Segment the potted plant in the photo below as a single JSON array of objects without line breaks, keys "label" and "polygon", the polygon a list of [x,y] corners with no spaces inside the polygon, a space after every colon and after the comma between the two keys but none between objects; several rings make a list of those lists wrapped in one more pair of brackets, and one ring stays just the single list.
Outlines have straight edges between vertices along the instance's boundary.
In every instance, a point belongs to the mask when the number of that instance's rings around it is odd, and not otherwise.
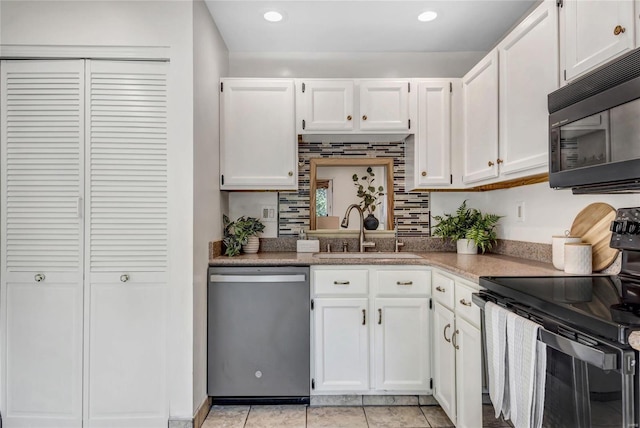
[{"label": "potted plant", "polygon": [[263,223],[257,218],[243,216],[232,222],[227,215],[223,215],[224,229],[224,237],[223,241],[226,248],[225,255],[230,256],[235,256],[239,254],[241,250],[248,254],[257,253],[259,248],[259,239],[257,235],[263,231],[265,227]]},{"label": "potted plant", "polygon": [[483,254],[487,249],[491,249],[497,238],[496,236],[495,227],[501,216],[493,214],[482,214],[479,210],[466,207],[466,199],[454,214],[445,214],[442,216],[434,216],[433,219],[438,222],[433,231],[433,235],[451,239],[457,241],[457,252],[463,254],[476,254],[479,247]]},{"label": "potted plant", "polygon": [[360,177],[356,174],[353,174],[352,179],[357,189],[357,196],[362,199],[360,206],[363,212],[368,212],[367,216],[364,220],[364,227],[368,230],[376,230],[379,224],[379,220],[373,214],[377,206],[382,202],[377,200],[379,197],[384,195],[384,189],[381,185],[376,188],[373,184],[375,175],[372,168],[368,167],[366,171],[367,175]]}]

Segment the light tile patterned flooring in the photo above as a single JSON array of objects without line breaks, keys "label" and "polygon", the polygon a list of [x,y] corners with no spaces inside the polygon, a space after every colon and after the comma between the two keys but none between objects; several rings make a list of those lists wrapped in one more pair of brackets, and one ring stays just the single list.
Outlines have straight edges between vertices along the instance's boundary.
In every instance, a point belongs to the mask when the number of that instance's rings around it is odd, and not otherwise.
[{"label": "light tile patterned flooring", "polygon": [[[453,427],[452,423],[439,406],[383,406],[337,407],[309,407],[302,405],[278,405],[274,406],[213,406],[201,428],[438,428]],[[511,427],[510,423],[494,418],[492,405],[483,405],[483,421],[478,421],[478,428],[494,428]]]}]

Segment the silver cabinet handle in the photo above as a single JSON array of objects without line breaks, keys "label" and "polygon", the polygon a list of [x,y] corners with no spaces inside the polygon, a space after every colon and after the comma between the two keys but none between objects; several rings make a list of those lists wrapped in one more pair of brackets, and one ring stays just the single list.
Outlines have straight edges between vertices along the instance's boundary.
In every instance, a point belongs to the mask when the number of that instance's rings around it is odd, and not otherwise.
[{"label": "silver cabinet handle", "polygon": [[366,309],[362,309],[362,317],[363,315],[362,321],[362,325],[366,325]]},{"label": "silver cabinet handle", "polygon": [[120,281],[124,283],[125,282],[129,281],[130,278],[128,274],[124,274],[120,276]]},{"label": "silver cabinet handle", "polygon": [[34,280],[37,282],[43,282],[45,280],[46,276],[44,274],[40,273],[39,273],[34,276]]},{"label": "silver cabinet handle", "polygon": [[439,286],[437,286],[436,289],[437,291],[445,293],[443,292],[445,292],[447,291],[443,288]]},{"label": "silver cabinet handle", "polygon": [[334,281],[334,285],[349,285],[350,283],[350,281]]},{"label": "silver cabinet handle", "polygon": [[413,282],[411,281],[397,281],[397,285],[404,286],[408,286],[413,284]]},{"label": "silver cabinet handle", "polygon": [[465,306],[471,307],[472,305],[472,303],[471,302],[467,302],[464,298],[460,300],[460,303]]},{"label": "silver cabinet handle", "polygon": [[460,334],[459,333],[459,330],[456,329],[452,336],[451,340],[452,344],[457,351],[459,348],[459,347],[456,342],[456,335]]},{"label": "silver cabinet handle", "polygon": [[444,328],[443,333],[444,339],[449,343],[451,343],[451,339],[448,339],[446,335],[446,333],[447,329],[451,327],[451,324],[447,324]]},{"label": "silver cabinet handle", "polygon": [[380,307],[378,310],[379,319],[378,317],[378,324],[381,325],[382,323],[382,310]]}]

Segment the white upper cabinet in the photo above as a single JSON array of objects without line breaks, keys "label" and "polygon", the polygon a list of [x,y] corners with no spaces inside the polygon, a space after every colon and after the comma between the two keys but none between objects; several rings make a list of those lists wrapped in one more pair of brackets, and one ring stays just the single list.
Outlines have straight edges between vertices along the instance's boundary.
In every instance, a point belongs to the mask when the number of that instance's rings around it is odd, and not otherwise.
[{"label": "white upper cabinet", "polygon": [[417,133],[413,142],[409,142],[407,153],[407,186],[410,190],[435,186],[450,185],[451,179],[451,81],[433,80],[421,80],[416,82],[417,100]]},{"label": "white upper cabinet", "polygon": [[295,96],[293,79],[221,79],[220,134],[220,156],[221,190],[295,190],[297,186],[297,141],[295,123]]},{"label": "white upper cabinet", "polygon": [[546,172],[548,168],[548,121],[547,94],[558,88],[558,76],[557,8],[554,1],[546,1],[512,31],[498,46],[499,58],[499,107],[500,111],[499,146],[499,167],[501,175],[509,175],[525,171],[529,174],[533,168],[539,168],[539,172]]},{"label": "white upper cabinet", "polygon": [[562,81],[569,81],[591,69],[633,48],[634,44],[634,3],[629,0],[563,0],[563,5],[560,11],[560,50]]},{"label": "white upper cabinet", "polygon": [[408,80],[387,81],[385,80],[364,80],[359,82],[360,103],[360,129],[364,131],[409,131],[410,127],[409,120],[409,88],[410,84]]},{"label": "white upper cabinet", "polygon": [[498,157],[498,52],[494,49],[465,75],[462,80],[463,88],[463,151],[464,155],[463,168],[463,183],[469,184],[488,179],[498,177],[498,171],[497,161]]},{"label": "white upper cabinet", "polygon": [[415,125],[410,126],[410,80],[378,79],[374,80],[342,79],[296,79],[296,87],[297,119],[296,117],[297,132],[302,135],[313,134],[405,134],[411,132]]},{"label": "white upper cabinet", "polygon": [[300,121],[300,125],[304,131],[352,131],[354,127],[354,82],[350,80],[318,80],[311,79],[299,81],[297,85],[298,95],[298,114]]}]

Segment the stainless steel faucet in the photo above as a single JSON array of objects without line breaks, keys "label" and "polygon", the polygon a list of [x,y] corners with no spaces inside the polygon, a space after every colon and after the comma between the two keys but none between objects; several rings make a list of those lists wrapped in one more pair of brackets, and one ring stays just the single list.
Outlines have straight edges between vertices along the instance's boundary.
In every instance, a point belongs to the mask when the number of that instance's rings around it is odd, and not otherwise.
[{"label": "stainless steel faucet", "polygon": [[395,222],[394,232],[395,238],[395,252],[399,252],[399,247],[405,246],[404,245],[404,243],[399,241],[398,230],[398,221],[396,217]]},{"label": "stainless steel faucet", "polygon": [[341,227],[347,228],[349,224],[349,216],[352,209],[355,208],[359,213],[360,221],[359,244],[359,252],[364,252],[365,248],[372,247],[376,246],[374,242],[369,242],[364,240],[364,218],[362,210],[358,204],[351,204],[347,209],[347,210],[341,224]]}]

